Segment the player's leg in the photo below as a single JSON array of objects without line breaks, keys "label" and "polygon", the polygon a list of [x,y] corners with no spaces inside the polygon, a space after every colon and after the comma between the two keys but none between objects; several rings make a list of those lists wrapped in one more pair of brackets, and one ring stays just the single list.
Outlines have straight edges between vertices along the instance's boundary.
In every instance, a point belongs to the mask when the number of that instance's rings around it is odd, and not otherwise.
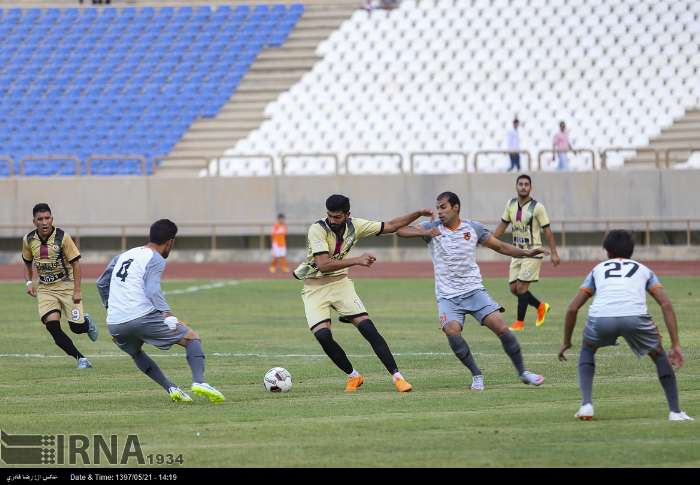
[{"label": "player's leg", "polygon": [[521,312],[520,299],[518,292],[519,284],[520,283],[519,279],[521,267],[523,263],[524,258],[512,258],[511,261],[509,271],[509,287],[510,291],[516,298],[518,300],[516,320],[511,324],[510,329],[514,331],[519,331],[524,329],[524,321],[525,311]]},{"label": "player's leg", "polygon": [[658,329],[651,317],[644,316],[622,318],[622,328],[621,333],[632,350],[639,356],[647,354],[655,364],[658,378],[666,397],[669,408],[669,420],[676,421],[693,420],[680,409],[679,396],[675,373],[672,365],[662,345]]},{"label": "player's leg", "polygon": [[173,383],[167,378],[155,361],[147,354],[142,349],[144,341],[141,337],[145,329],[141,325],[145,325],[149,317],[154,314],[150,314],[130,322],[119,324],[114,324],[106,325],[115,345],[130,356],[138,369],[144,374],[163,388],[170,396],[172,400],[183,402],[191,402],[191,399]]},{"label": "player's leg", "polygon": [[[491,330],[499,339],[505,352],[511,360],[520,378],[523,383],[538,386],[543,383],[545,377],[528,371],[525,367],[520,346],[515,336],[508,327],[501,316],[499,310],[494,310],[481,320],[482,324]],[[474,312],[474,316],[479,320],[479,314]]]},{"label": "player's leg", "polygon": [[356,327],[364,338],[369,342],[374,352],[390,374],[396,387],[399,392],[410,392],[412,388],[411,384],[407,382],[400,372],[393,355],[387,343],[383,337],[378,331],[366,312],[365,314],[352,317],[351,321]]},{"label": "player's leg", "polygon": [[337,367],[347,375],[348,379],[345,390],[350,393],[356,390],[364,383],[364,378],[354,368],[341,346],[334,340],[331,329],[329,290],[330,283],[322,286],[305,286],[302,291],[302,297],[307,321],[310,330],[326,354]]},{"label": "player's leg", "polygon": [[658,347],[648,354],[656,366],[658,378],[665,394],[668,404],[671,413],[681,413],[679,402],[679,397],[675,373],[666,353],[660,343]]},{"label": "player's leg", "polygon": [[63,350],[66,354],[78,360],[85,357],[78,350],[68,335],[61,330],[60,321],[61,316],[60,312],[54,310],[42,316],[42,322],[57,346]]},{"label": "player's leg", "polygon": [[284,247],[280,247],[279,260],[281,264],[281,271],[285,273],[289,272],[289,269],[287,263],[286,254],[287,256],[287,251],[286,246],[282,246]]},{"label": "player's leg", "polygon": [[584,339],[580,350],[578,368],[578,374],[579,388],[582,396],[580,409],[574,416],[583,420],[589,420],[593,418],[592,390],[595,371],[595,354],[597,347],[592,343]]},{"label": "player's leg", "polygon": [[80,334],[87,333],[89,337],[93,342],[97,340],[99,332],[95,324],[89,315],[84,313],[82,301],[76,303],[73,301],[72,290],[63,291],[60,298],[61,307],[67,316],[69,326],[72,332],[76,334]]},{"label": "player's leg", "polygon": [[483,374],[478,365],[477,365],[468,345],[462,335],[465,312],[459,306],[457,301],[445,299],[438,299],[438,305],[439,319],[442,331],[446,336],[450,347],[453,351],[455,355],[470,371],[472,375],[472,384],[471,388],[474,390],[484,390]]},{"label": "player's leg", "polygon": [[192,374],[192,384],[191,388],[192,392],[198,395],[206,397],[212,402],[221,402],[225,401],[224,395],[218,390],[206,382],[204,377],[205,367],[205,355],[203,351],[199,335],[183,323],[179,323],[176,331],[181,332],[183,328],[186,332],[177,343],[186,349],[186,358]]},{"label": "player's leg", "polygon": [[340,315],[340,321],[352,323],[369,343],[377,356],[391,375],[398,392],[408,392],[412,390],[412,386],[404,379],[399,370],[393,355],[386,341],[376,328],[369,316],[362,301],[356,293],[353,282],[347,277],[333,285],[333,290],[330,296],[332,305]]}]

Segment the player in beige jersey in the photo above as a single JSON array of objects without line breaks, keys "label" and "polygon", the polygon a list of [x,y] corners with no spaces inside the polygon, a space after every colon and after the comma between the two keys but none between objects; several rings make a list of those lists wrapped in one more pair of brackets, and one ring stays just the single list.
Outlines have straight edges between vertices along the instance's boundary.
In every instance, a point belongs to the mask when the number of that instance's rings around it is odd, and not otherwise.
[{"label": "player in beige jersey", "polygon": [[[512,227],[513,246],[527,250],[542,247],[541,231],[545,233],[553,265],[557,266],[560,261],[547,213],[543,205],[530,196],[531,186],[530,176],[522,174],[516,180],[516,189],[519,196],[508,201],[499,224],[493,234],[497,238],[501,236],[511,223]],[[536,327],[543,325],[550,304],[538,300],[529,290],[529,284],[539,281],[539,275],[542,259],[542,255],[535,257],[520,257],[511,259],[509,278],[510,292],[518,298],[517,318],[510,328],[514,330],[523,330],[526,312],[529,304],[537,309]]]},{"label": "player in beige jersey", "polygon": [[[62,317],[67,321],[72,332],[78,334],[86,332],[92,341],[97,340],[98,331],[88,314],[83,311],[81,288],[80,253],[69,234],[59,228],[53,227],[53,219],[50,207],[44,203],[39,203],[33,207],[33,222],[36,228],[25,236],[22,241],[22,257],[25,264],[25,277],[28,294],[38,300],[39,317],[58,347],[77,360],[78,369],[88,368],[92,365],[77,349],[70,338],[63,331],[59,325]],[[38,274],[38,282],[36,288],[33,279],[34,266]]]},{"label": "player in beige jersey", "polygon": [[353,392],[363,384],[364,378],[353,367],[344,351],[333,338],[331,331],[331,308],[337,312],[341,322],[352,323],[370,344],[376,354],[392,376],[395,386],[399,392],[409,392],[413,388],[403,377],[386,342],[376,329],[363,304],[355,291],[353,283],[348,277],[348,268],[352,266],[370,267],[377,259],[367,252],[358,257],[347,257],[356,242],[363,238],[393,233],[424,215],[432,215],[432,210],[424,209],[394,219],[385,223],[350,217],[350,201],[346,196],[335,194],[326,199],[327,218],[319,220],[310,226],[308,233],[306,260],[295,269],[293,277],[304,281],[302,298],[309,327],[327,355],[348,377],[345,391]]}]

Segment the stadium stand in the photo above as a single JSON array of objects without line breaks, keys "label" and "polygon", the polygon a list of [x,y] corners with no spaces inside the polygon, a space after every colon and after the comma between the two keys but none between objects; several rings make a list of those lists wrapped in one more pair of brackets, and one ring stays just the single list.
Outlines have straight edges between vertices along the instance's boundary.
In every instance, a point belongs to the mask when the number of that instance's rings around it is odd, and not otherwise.
[{"label": "stadium stand", "polygon": [[[515,114],[520,118],[523,149],[535,151],[550,148],[559,120],[564,120],[571,129],[573,146],[601,150],[607,147],[645,147],[676,119],[695,129],[695,135],[676,135],[682,146],[698,137],[700,93],[700,3],[692,0],[662,1],[623,0],[615,3],[601,0],[512,2],[505,0],[479,1],[403,0],[399,9],[388,13],[356,11],[316,52],[323,57],[302,80],[266,107],[267,121],[225,153],[239,158],[217,162],[221,175],[250,175],[270,173],[254,163],[240,163],[242,154],[266,153],[278,158],[287,153],[334,153],[341,159],[352,152],[396,152],[407,162],[409,152],[472,152],[487,149],[504,149],[506,130]],[[397,173],[401,169],[390,155],[367,163],[359,160],[352,173]],[[322,173],[330,163],[303,159],[287,166],[285,173]],[[460,157],[441,163],[430,161],[414,169],[419,172],[439,173],[462,170]],[[479,170],[490,171],[504,170],[509,164],[505,155],[489,159]],[[624,157],[640,160],[644,156],[630,151],[608,156],[607,167],[621,166]],[[575,170],[588,170],[591,165],[580,157],[571,163]],[[700,166],[696,153],[685,166]],[[554,170],[550,162],[543,168]]]},{"label": "stadium stand", "polygon": [[152,172],[157,157],[169,154],[195,119],[214,117],[233,94],[253,62],[266,47],[278,47],[284,43],[304,11],[304,4],[221,5],[214,9],[210,6],[95,8],[10,8],[0,10],[0,177],[22,171],[26,176],[75,175],[77,166],[81,174],[106,175],[126,175]]}]

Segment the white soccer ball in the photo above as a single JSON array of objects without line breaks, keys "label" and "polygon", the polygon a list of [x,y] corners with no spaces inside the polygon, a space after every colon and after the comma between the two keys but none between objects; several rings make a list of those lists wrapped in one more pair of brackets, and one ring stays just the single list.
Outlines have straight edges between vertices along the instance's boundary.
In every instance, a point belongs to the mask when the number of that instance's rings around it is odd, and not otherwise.
[{"label": "white soccer ball", "polygon": [[285,368],[279,367],[275,367],[266,372],[263,383],[267,391],[274,392],[288,392],[292,387],[292,376]]}]

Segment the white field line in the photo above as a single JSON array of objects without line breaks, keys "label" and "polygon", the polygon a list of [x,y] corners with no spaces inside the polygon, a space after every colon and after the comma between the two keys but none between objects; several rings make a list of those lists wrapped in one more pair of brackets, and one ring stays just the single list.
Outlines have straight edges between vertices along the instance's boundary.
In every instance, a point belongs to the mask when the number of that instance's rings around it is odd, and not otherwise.
[{"label": "white field line", "polygon": [[188,287],[181,289],[166,291],[163,292],[164,295],[177,295],[182,294],[195,293],[201,291],[220,288],[228,286],[235,286],[240,284],[240,282],[236,280],[231,280],[229,281],[221,281],[213,282],[208,284],[200,285],[196,285]]}]

